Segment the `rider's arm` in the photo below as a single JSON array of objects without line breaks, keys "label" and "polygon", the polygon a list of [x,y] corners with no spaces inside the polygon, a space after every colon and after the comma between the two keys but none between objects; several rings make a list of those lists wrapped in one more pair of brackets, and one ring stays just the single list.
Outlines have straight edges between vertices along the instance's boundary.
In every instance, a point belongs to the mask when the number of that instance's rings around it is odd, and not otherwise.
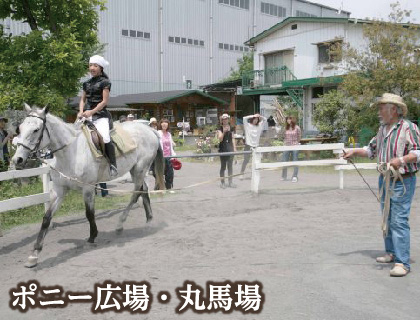
[{"label": "rider's arm", "polygon": [[79,114],[80,116],[83,112],[86,101],[86,93],[83,89],[82,94],[79,104]]}]

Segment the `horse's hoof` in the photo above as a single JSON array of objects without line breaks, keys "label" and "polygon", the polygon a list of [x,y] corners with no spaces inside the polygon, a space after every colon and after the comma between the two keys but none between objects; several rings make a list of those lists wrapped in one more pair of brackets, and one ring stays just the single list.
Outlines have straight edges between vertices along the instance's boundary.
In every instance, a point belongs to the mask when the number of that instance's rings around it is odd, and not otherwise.
[{"label": "horse's hoof", "polygon": [[38,257],[34,256],[29,256],[27,262],[25,263],[25,267],[28,268],[32,268],[36,266],[37,265]]},{"label": "horse's hoof", "polygon": [[87,242],[90,243],[94,243],[95,238],[88,238]]},{"label": "horse's hoof", "polygon": [[153,220],[153,216],[149,216],[148,218],[147,216],[147,221],[145,222],[149,223]]},{"label": "horse's hoof", "polygon": [[116,230],[116,234],[119,235],[123,233],[123,228],[117,228]]}]

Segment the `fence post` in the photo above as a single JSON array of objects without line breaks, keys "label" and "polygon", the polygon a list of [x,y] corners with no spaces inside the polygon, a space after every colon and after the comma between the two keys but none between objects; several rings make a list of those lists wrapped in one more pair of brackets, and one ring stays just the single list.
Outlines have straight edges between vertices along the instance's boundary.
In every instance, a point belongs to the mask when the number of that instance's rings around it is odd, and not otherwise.
[{"label": "fence post", "polygon": [[260,153],[256,151],[257,148],[253,149],[252,150],[252,174],[251,185],[251,189],[254,193],[258,193],[259,184],[260,180],[260,173],[258,169],[257,171],[257,165],[261,163],[261,153]]},{"label": "fence post", "polygon": [[344,171],[340,169],[339,172],[339,189],[342,190],[344,189]]},{"label": "fence post", "polygon": [[[50,174],[49,172],[42,175],[43,187],[43,192],[46,193],[50,193]],[[51,202],[48,202],[44,203],[45,212],[48,210],[50,203]],[[49,165],[44,164],[41,166],[46,167]]]}]

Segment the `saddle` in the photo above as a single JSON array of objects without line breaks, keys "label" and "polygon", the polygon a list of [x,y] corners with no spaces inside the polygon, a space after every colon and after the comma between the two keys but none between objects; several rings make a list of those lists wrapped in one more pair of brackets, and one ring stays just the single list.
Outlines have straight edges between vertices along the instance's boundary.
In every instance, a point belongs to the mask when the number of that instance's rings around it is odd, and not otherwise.
[{"label": "saddle", "polygon": [[[119,125],[114,125],[114,129],[110,130],[111,141],[114,145],[116,150],[116,157],[120,156],[132,151],[137,147],[132,137]],[[85,121],[82,126],[82,130],[88,142],[89,147],[94,156],[98,158],[106,156],[105,151],[105,144],[102,137],[98,131],[93,123],[89,121]]]}]

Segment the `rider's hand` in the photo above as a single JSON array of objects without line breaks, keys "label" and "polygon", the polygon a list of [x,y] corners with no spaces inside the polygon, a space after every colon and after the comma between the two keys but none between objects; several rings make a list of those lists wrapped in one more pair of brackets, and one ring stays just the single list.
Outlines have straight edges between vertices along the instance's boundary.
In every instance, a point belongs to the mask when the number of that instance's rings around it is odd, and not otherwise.
[{"label": "rider's hand", "polygon": [[92,110],[86,110],[88,111],[84,111],[82,115],[82,117],[88,118],[92,117],[93,113]]}]

